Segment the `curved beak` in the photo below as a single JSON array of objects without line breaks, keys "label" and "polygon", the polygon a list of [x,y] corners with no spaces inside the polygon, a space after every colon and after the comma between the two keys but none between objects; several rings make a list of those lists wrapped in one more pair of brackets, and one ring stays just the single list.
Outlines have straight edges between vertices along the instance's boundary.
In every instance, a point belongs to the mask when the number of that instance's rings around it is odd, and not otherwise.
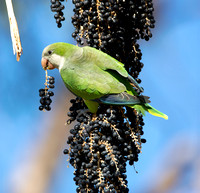
[{"label": "curved beak", "polygon": [[46,58],[42,58],[41,63],[42,66],[44,70],[49,69],[47,70],[51,70],[55,68]]}]

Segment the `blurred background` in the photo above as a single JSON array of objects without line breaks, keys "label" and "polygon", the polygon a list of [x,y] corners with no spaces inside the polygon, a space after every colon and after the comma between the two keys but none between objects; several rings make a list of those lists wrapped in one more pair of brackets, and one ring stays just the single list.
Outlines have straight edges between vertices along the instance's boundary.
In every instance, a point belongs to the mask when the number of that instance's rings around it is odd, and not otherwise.
[{"label": "blurred background", "polygon": [[[62,153],[67,146],[66,142],[70,126],[65,126],[68,110],[69,100],[72,96],[65,87],[57,70],[49,72],[56,80],[51,112],[42,112],[38,111],[39,103],[38,89],[44,88],[45,74],[40,64],[42,49],[49,44],[61,41],[76,44],[71,35],[74,29],[71,23],[71,19],[73,7],[71,1],[65,2],[65,21],[62,28],[58,30],[50,8],[50,1],[21,0],[13,2],[15,13],[18,23],[23,50],[19,64],[13,54],[8,19],[5,2],[1,0],[0,11],[0,56],[1,60],[0,77],[0,193],[72,193],[77,191],[73,179],[73,167],[67,161],[68,157]],[[143,57],[142,61],[145,65],[141,74],[142,85],[145,89],[145,94],[151,97],[152,105],[168,115],[169,121],[148,115],[145,117],[144,136],[147,140],[147,144],[143,144],[142,153],[135,165],[138,175],[132,167],[127,167],[130,193],[200,193],[200,146],[199,113],[200,105],[199,101],[200,95],[199,72],[200,14],[200,1],[195,0],[154,1],[156,23],[156,27],[153,31],[153,37],[149,42],[140,41]]]}]

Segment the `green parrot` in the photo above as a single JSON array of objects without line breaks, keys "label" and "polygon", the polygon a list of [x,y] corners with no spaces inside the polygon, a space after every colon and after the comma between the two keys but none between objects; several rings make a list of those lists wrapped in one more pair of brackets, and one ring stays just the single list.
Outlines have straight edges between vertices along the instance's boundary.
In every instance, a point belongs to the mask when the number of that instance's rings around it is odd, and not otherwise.
[{"label": "green parrot", "polygon": [[119,105],[126,106],[136,109],[138,113],[142,113],[144,115],[146,111],[155,116],[161,117],[168,120],[168,116],[162,113],[154,108],[147,103],[150,103],[149,97],[141,95],[136,92],[136,88],[143,92],[143,89],[141,88],[133,77],[131,77],[125,69],[123,64],[118,61],[107,54],[94,48],[86,46],[84,47],[79,47],[71,44],[65,43],[59,42],[61,43],[55,43],[48,46],[43,50],[41,63],[43,68],[51,70],[55,68],[59,69],[60,74],[67,88],[73,93],[83,99],[90,112],[95,113],[97,112],[99,104]]}]

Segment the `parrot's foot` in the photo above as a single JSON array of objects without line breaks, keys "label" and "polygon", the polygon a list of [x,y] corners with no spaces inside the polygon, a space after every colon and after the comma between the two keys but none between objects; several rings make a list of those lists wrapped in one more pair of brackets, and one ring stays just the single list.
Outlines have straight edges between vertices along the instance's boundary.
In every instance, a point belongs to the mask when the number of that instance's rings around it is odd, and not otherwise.
[{"label": "parrot's foot", "polygon": [[79,109],[81,110],[77,110],[78,115],[77,116],[76,118],[78,118],[82,116],[82,115],[89,119],[91,119],[91,117],[88,113],[91,111],[88,109]]}]

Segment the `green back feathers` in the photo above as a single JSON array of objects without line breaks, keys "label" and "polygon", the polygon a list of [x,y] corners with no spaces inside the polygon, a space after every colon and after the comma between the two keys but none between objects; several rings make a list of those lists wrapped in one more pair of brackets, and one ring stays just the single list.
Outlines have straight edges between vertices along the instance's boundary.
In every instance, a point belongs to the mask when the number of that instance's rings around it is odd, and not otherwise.
[{"label": "green back feathers", "polygon": [[84,52],[89,55],[92,55],[91,59],[95,59],[95,63],[94,64],[98,66],[100,68],[105,71],[106,70],[112,70],[117,71],[120,75],[124,77],[128,77],[128,73],[124,67],[124,64],[123,64],[114,58],[107,54],[94,48],[86,46],[87,47],[83,47]]}]

